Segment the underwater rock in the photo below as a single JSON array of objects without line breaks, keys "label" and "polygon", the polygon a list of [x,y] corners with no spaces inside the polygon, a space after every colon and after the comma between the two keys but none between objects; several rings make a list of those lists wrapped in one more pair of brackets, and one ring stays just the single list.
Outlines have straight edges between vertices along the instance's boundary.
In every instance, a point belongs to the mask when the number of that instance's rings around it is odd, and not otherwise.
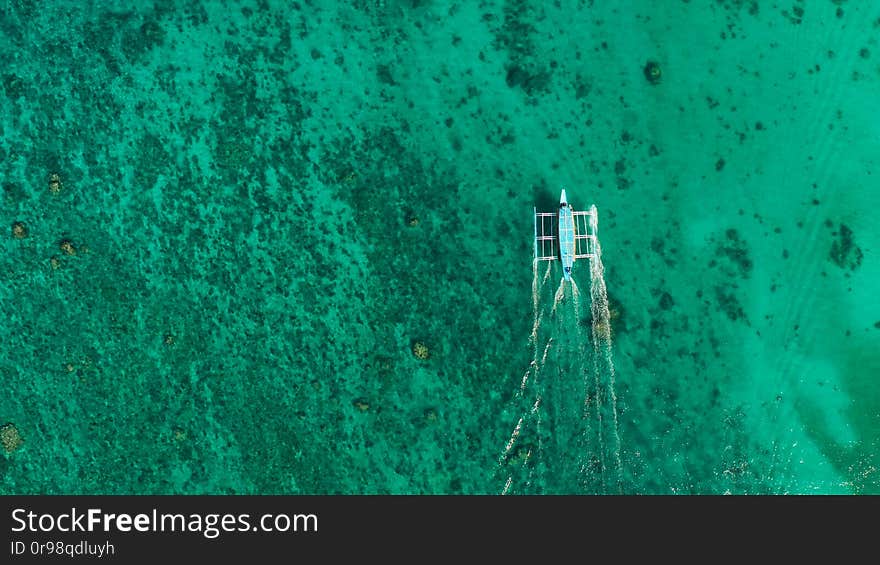
[{"label": "underwater rock", "polygon": [[[608,297],[608,307],[609,317],[607,321],[599,320],[596,324],[596,328],[598,336],[609,336],[627,331],[624,315],[624,308],[609,292]],[[593,324],[593,319],[591,311],[578,322],[583,327],[588,328],[592,328]]]},{"label": "underwater rock", "polygon": [[662,75],[661,69],[658,63],[654,61],[648,61],[645,66],[643,70],[645,78],[653,85],[656,85],[660,83]]},{"label": "underwater rock", "polygon": [[357,408],[359,411],[364,412],[368,411],[370,408],[370,403],[360,397],[352,402],[353,406]]},{"label": "underwater rock", "polygon": [[23,440],[16,426],[12,423],[5,423],[0,429],[0,442],[7,453],[11,453],[18,449],[23,444]]},{"label": "underwater rock", "polygon": [[17,239],[25,239],[28,235],[28,230],[26,226],[23,222],[17,221],[12,224],[12,232],[13,236]]},{"label": "underwater rock", "polygon": [[59,249],[66,254],[71,256],[76,254],[77,250],[73,244],[69,239],[63,239],[59,241]]},{"label": "underwater rock", "polygon": [[418,359],[423,360],[427,360],[430,355],[428,347],[424,343],[416,341],[413,345],[412,349],[413,353]]},{"label": "underwater rock", "polygon": [[51,173],[49,181],[49,187],[50,191],[54,194],[58,194],[61,190],[63,186],[61,182],[61,178],[59,174],[55,173]]}]

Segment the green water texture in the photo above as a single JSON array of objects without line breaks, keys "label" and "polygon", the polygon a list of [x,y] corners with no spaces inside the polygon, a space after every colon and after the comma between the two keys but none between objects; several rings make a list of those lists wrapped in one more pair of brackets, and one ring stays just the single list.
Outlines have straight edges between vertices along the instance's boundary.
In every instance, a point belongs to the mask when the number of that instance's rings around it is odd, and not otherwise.
[{"label": "green water texture", "polygon": [[[880,143],[880,4],[845,0],[481,1],[47,2],[8,0],[0,8],[0,199],[0,357],[1,493],[216,493],[651,493],[880,493],[880,265],[877,216]],[[533,206],[552,212],[564,187],[575,210],[597,205],[612,339],[598,344],[587,260],[575,262],[575,283],[556,304],[559,262],[533,266]],[[650,60],[662,71],[657,82],[644,73]],[[428,348],[426,360],[413,353],[417,342]]]}]

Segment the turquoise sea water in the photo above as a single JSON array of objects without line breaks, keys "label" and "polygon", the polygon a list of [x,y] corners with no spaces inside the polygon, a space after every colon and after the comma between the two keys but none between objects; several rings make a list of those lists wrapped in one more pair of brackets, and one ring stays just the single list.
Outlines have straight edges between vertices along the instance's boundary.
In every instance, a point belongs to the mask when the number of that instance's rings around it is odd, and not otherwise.
[{"label": "turquoise sea water", "polygon": [[[0,174],[4,235],[0,239],[0,423],[3,427],[0,493],[880,493],[880,266],[877,229],[880,66],[880,4],[852,0],[596,2],[358,0],[353,2],[43,2],[9,0],[0,9],[0,45],[4,59],[0,100]],[[597,205],[611,327],[610,341],[591,307],[589,265],[575,263],[575,282],[556,299],[560,266],[533,265],[533,206],[552,211],[564,186],[575,209]],[[643,71],[650,60],[662,71],[655,85]]]}]

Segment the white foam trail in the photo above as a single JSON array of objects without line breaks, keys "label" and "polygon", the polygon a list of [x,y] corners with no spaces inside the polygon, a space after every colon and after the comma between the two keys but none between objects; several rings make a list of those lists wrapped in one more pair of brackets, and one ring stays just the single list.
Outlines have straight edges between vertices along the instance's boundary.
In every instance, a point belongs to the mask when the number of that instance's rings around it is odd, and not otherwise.
[{"label": "white foam trail", "polygon": [[533,325],[530,340],[533,350],[532,360],[529,369],[525,372],[521,381],[520,391],[517,396],[522,396],[528,380],[530,371],[537,373],[538,341],[538,332],[543,316],[539,310],[540,298],[540,289],[549,278],[551,267],[550,263],[548,262],[546,271],[540,284],[538,283],[537,268],[538,260],[533,260],[533,280],[532,287],[533,309]]},{"label": "white foam trail", "polygon": [[580,311],[580,291],[573,277],[570,282],[571,282],[573,309],[574,309],[576,330],[578,335],[578,343],[582,344],[581,336]]},{"label": "white foam trail", "polygon": [[565,289],[565,280],[564,278],[560,280],[559,288],[558,287],[554,296],[554,301],[553,305],[551,309],[551,314],[555,314],[558,304],[564,299]]},{"label": "white foam trail", "polygon": [[530,374],[535,366],[536,362],[534,359],[530,363],[529,367],[524,373],[521,380],[521,385],[517,396],[522,396],[524,390],[528,380]]},{"label": "white foam trail", "polygon": [[[583,451],[579,455],[579,467],[578,471],[584,488],[588,485],[587,475],[589,468],[589,439],[592,432],[591,419],[591,407],[589,389],[590,370],[584,361],[587,357],[587,350],[588,344],[591,340],[585,339],[581,322],[580,299],[580,291],[576,281],[572,278],[571,283],[578,342],[579,346],[578,353],[581,361],[580,369],[583,391],[582,389],[583,403],[581,416],[585,426],[581,433],[584,441]],[[596,420],[599,424],[596,429],[599,458],[601,462],[604,451],[604,437],[602,433],[601,414],[597,406],[595,413]],[[592,367],[596,382],[597,392],[599,385],[599,375],[598,356],[594,354]],[[602,483],[604,488],[604,476],[601,476]]]},{"label": "white foam trail", "polygon": [[612,351],[612,339],[610,321],[610,313],[608,305],[607,290],[604,278],[604,268],[601,258],[601,248],[597,237],[594,241],[595,246],[594,257],[590,262],[591,270],[591,299],[592,327],[594,350],[597,357],[601,356],[607,367],[609,378],[609,390],[613,419],[613,432],[615,444],[614,454],[617,467],[617,483],[620,488],[622,479],[621,443],[620,441],[616,390],[615,383],[616,375]]},{"label": "white foam trail", "polygon": [[506,483],[501,493],[499,494],[504,495],[507,493],[512,482],[512,476],[508,476]]},{"label": "white foam trail", "polygon": [[[597,423],[597,438],[599,450],[598,451],[601,471],[600,476],[603,493],[605,490],[605,454],[606,452],[604,434],[604,427],[602,424],[601,368],[597,334],[597,323],[595,303],[595,299],[592,300],[591,307],[592,343],[594,352],[593,357],[593,372],[595,392],[594,397],[594,411]],[[584,396],[584,410],[587,411],[590,398],[588,394]],[[592,294],[592,272],[591,274],[591,296]]]},{"label": "white foam trail", "polygon": [[[553,341],[553,337],[549,338],[544,350],[540,363],[540,366],[543,367],[546,362],[546,360],[548,353]],[[536,373],[537,375],[537,370]]]},{"label": "white foam trail", "polygon": [[546,283],[549,279],[551,271],[551,262],[547,261],[547,268],[543,277],[542,281],[542,285]]},{"label": "white foam trail", "polygon": [[503,462],[515,444],[517,438],[521,430],[523,421],[523,417],[520,417],[518,422],[515,427],[503,452],[499,460],[499,464]]},{"label": "white foam trail", "polygon": [[[541,368],[545,365],[550,350],[553,344],[553,337],[549,338],[545,344],[539,361],[539,344],[538,333],[543,317],[540,311],[540,290],[549,278],[552,266],[548,263],[547,268],[540,282],[538,276],[538,261],[534,260],[533,265],[532,297],[533,315],[533,325],[529,340],[532,347],[532,359],[527,370],[523,373],[517,397],[522,397],[531,376],[533,385],[537,385],[537,378]],[[498,462],[499,468],[507,460],[516,443],[525,423],[537,415],[537,425],[540,434],[540,416],[538,410],[542,399],[539,392],[536,399],[528,413],[522,415],[515,426],[503,450]],[[509,475],[501,494],[508,493],[512,481],[512,475]],[[521,463],[524,467],[533,453],[530,449]],[[540,450],[540,437],[539,439],[539,452]]]},{"label": "white foam trail", "polygon": [[[581,324],[580,299],[580,291],[574,279],[571,280],[572,288],[572,293],[578,339],[580,359],[583,359],[586,352],[586,346],[587,340],[584,339]],[[582,371],[584,375],[584,399],[585,407],[588,402],[588,397],[587,393],[588,389],[587,384],[587,375],[585,371]]]},{"label": "white foam trail", "polygon": [[575,323],[578,339],[579,351],[582,359],[584,351],[584,342],[582,334],[580,319],[581,321],[580,306],[580,291],[573,277],[571,281],[572,289],[572,298],[575,317]]}]

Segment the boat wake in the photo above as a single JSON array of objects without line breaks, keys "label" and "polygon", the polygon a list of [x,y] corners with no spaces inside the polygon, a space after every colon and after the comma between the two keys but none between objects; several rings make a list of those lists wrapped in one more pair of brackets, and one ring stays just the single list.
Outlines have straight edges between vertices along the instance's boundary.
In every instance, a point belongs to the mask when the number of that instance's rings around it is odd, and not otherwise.
[{"label": "boat wake", "polygon": [[532,303],[533,324],[529,340],[531,359],[513,395],[512,430],[502,449],[496,468],[501,494],[520,493],[606,493],[622,491],[622,465],[609,308],[603,267],[597,241],[595,259],[590,259],[590,313],[581,312],[581,292],[574,277],[568,284],[563,279],[555,289],[547,284],[551,275],[551,264],[540,274],[537,259],[533,264]]}]

